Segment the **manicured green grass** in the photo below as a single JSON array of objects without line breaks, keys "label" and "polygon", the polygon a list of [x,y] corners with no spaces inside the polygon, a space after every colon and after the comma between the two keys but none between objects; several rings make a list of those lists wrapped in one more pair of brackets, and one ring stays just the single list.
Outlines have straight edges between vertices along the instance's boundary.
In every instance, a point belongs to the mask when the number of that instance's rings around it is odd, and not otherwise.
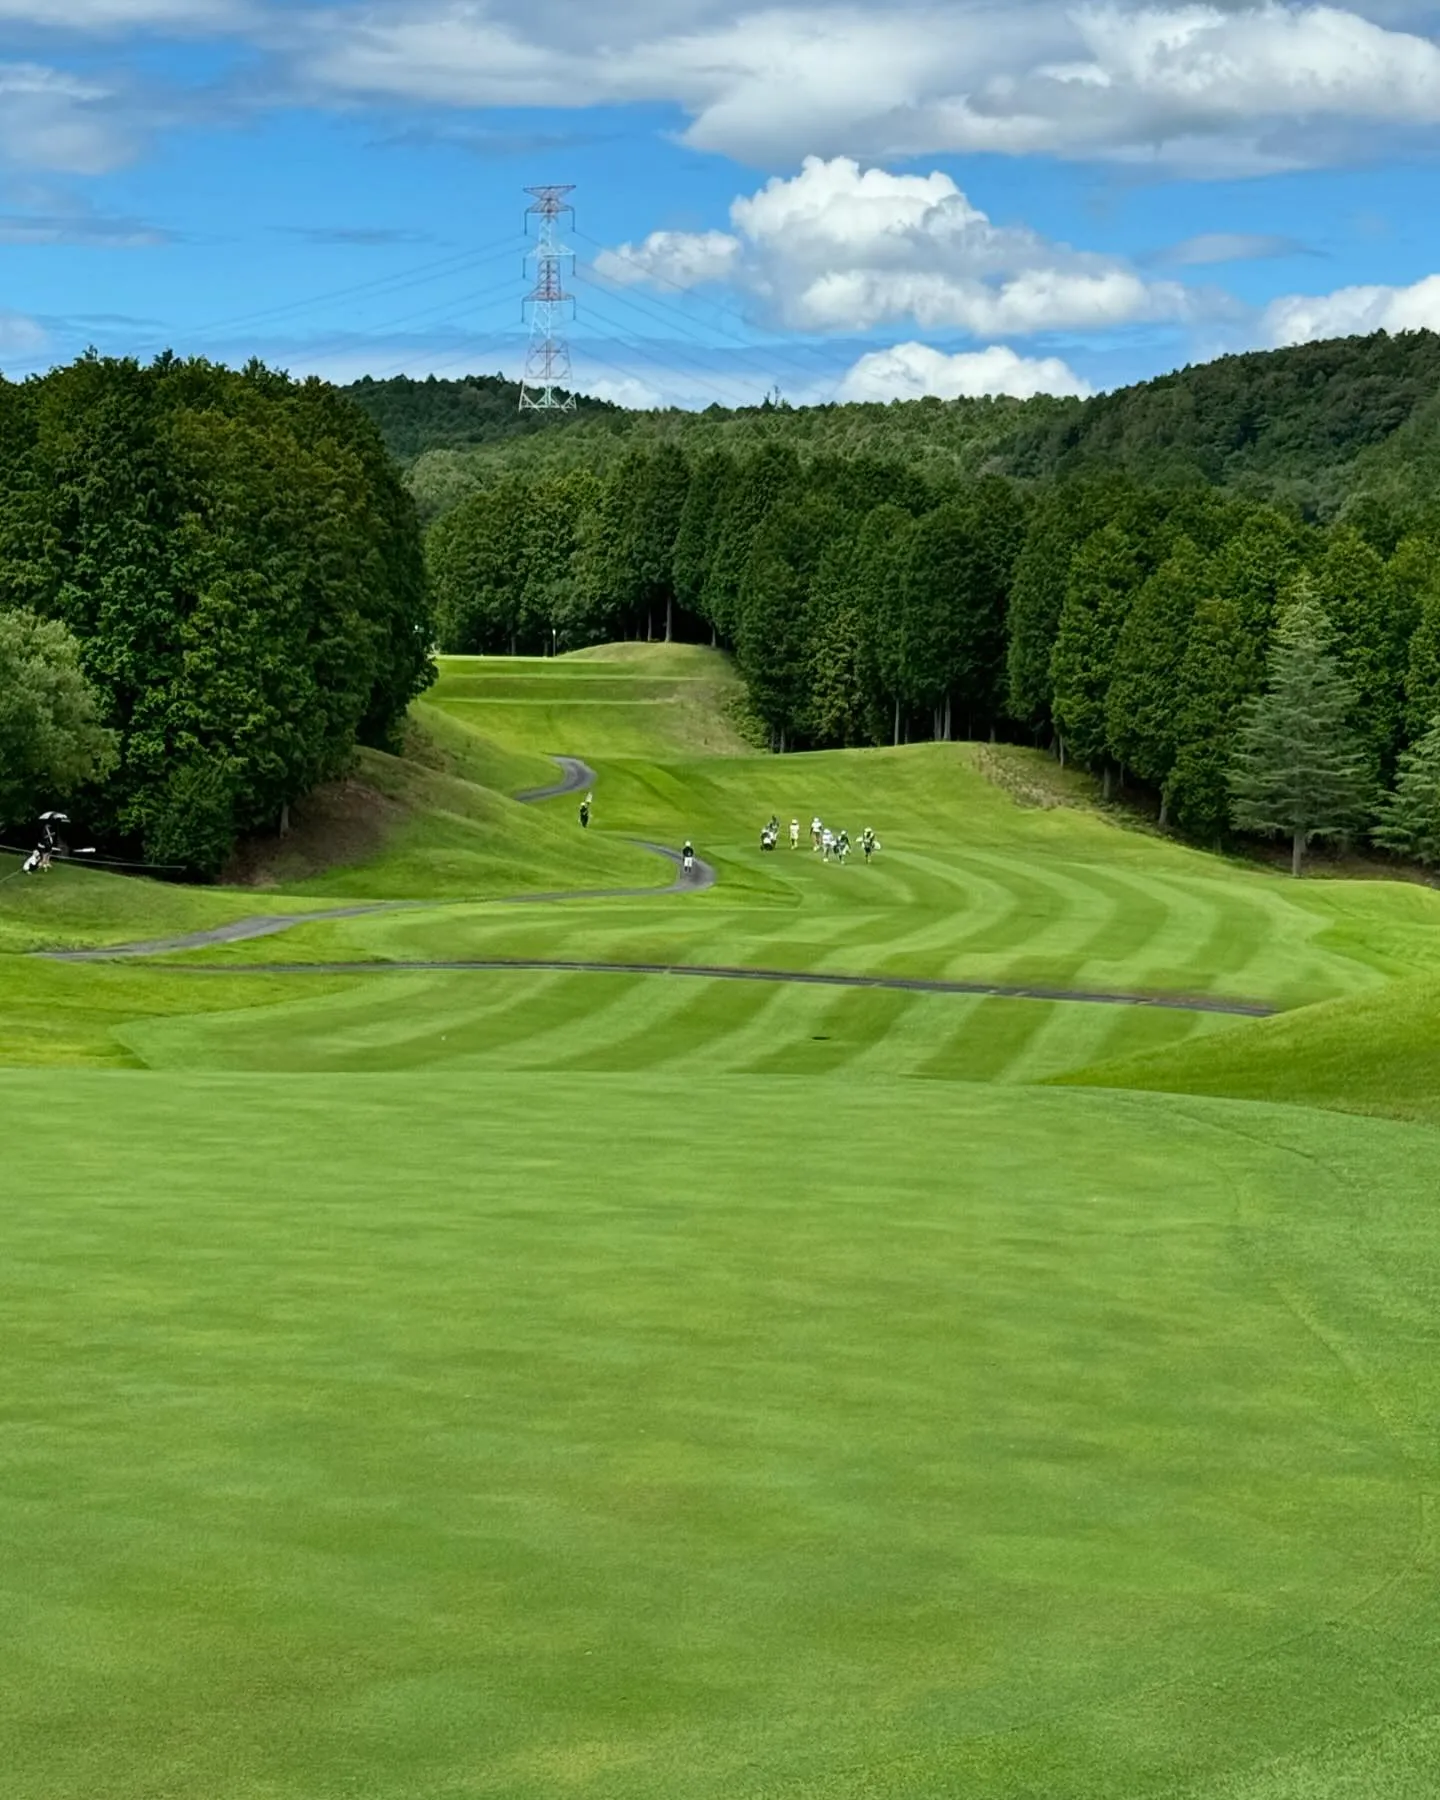
[{"label": "manicured green grass", "polygon": [[[1431,1800],[1436,1762],[1435,1414],[1440,1403],[1440,1133],[1339,1108],[1439,1116],[1440,895],[1405,882],[1294,882],[1128,830],[1093,809],[1016,805],[1048,772],[1024,753],[940,745],[774,759],[744,749],[728,720],[726,667],[703,649],[631,645],[559,660],[448,662],[410,760],[367,757],[362,773],[395,811],[379,852],[265,895],[170,889],[73,872],[0,888],[0,1063],[0,1109],[14,1177],[1,1210],[0,1792],[31,1800],[933,1800]],[[247,962],[494,957],[717,963],[1254,999],[1297,1010],[1261,1023],[1158,1009],[571,972],[262,974]],[[12,953],[38,944],[151,938],[258,911],[407,896],[432,903],[146,965],[57,965]],[[507,895],[667,883],[669,866],[626,840],[689,837],[720,873],[711,892],[522,904]],[[881,832],[873,868],[756,847],[769,812]],[[550,779],[552,752],[596,767],[596,828],[580,833],[571,797],[522,808],[506,794]]]},{"label": "manicured green grass", "polygon": [[[9,1074],[0,1083],[8,1123],[42,1117],[52,1155],[0,1213],[8,1381],[0,1483],[7,1791],[35,1800],[205,1793],[207,1800],[531,1796],[1090,1796],[1307,1792],[1252,1784],[1271,1758],[1352,1757],[1357,1733],[1395,1733],[1431,1707],[1439,1606],[1427,1512],[1440,1381],[1433,1135],[1427,1129],[1199,1102],[909,1083],[510,1077],[232,1078]],[[1426,1774],[1380,1737],[1366,1747],[1388,1794],[1422,1795]]]},{"label": "manicured green grass", "polygon": [[[577,880],[575,803],[568,800],[554,807],[529,807],[461,776],[368,751],[358,765],[366,782],[400,809],[381,852],[355,864],[282,884],[280,892],[339,899],[393,898],[462,899],[595,887],[668,887],[674,870],[664,861],[616,836],[587,838],[583,878]],[[542,782],[560,778],[556,765],[540,763],[537,771]]]},{"label": "manicured green grass", "polygon": [[584,758],[726,755],[746,748],[726,711],[740,692],[728,660],[717,652],[692,646],[635,644],[557,658],[449,657],[440,660],[440,678],[426,702],[513,751],[578,755]]},{"label": "manicured green grass", "polygon": [[1229,1096],[1421,1119],[1440,1125],[1440,979],[1401,983],[1250,1026],[1221,1045],[1198,1041],[1102,1062],[1064,1078],[1086,1085]]},{"label": "manicured green grass", "polygon": [[[0,958],[30,951],[90,944],[109,944],[207,929],[260,909],[254,895],[240,895],[231,891],[163,883],[76,864],[55,864],[45,875],[19,875],[22,858],[0,855]],[[267,897],[263,910],[302,913],[313,908],[313,902],[280,899],[273,907]]]}]

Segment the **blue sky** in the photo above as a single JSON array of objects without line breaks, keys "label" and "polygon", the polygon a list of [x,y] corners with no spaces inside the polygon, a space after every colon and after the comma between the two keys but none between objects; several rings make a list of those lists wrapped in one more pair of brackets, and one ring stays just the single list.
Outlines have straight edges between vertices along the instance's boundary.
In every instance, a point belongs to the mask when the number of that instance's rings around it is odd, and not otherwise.
[{"label": "blue sky", "polygon": [[95,346],[145,357],[166,348],[331,375],[520,370],[526,346],[521,319],[524,186],[573,181],[576,385],[638,403],[738,403],[777,387],[795,401],[977,392],[1086,392],[1224,352],[1378,328],[1440,327],[1440,5],[1090,4],[778,0],[331,0],[0,0],[0,369],[13,378]]}]

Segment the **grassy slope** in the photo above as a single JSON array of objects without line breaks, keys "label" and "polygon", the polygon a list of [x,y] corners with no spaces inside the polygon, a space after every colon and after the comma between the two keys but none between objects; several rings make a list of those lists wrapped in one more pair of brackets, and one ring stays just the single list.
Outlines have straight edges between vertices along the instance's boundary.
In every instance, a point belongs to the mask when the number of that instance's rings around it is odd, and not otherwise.
[{"label": "grassy slope", "polygon": [[[723,874],[712,894],[537,908],[456,905],[298,932],[233,954],[622,954],[1016,976],[1339,1001],[1260,1026],[1137,1010],[581,976],[272,977],[0,961],[0,1055],[157,1064],[164,1072],[0,1072],[0,1111],[21,1177],[0,1213],[0,1283],[9,1370],[0,1447],[1,1765],[18,1800],[205,1794],[208,1800],[481,1800],[895,1800],[970,1793],[1015,1800],[1430,1800],[1435,1755],[1433,1530],[1440,1262],[1431,1129],[1269,1105],[1013,1085],[1199,1032],[1170,1055],[1238,1068],[1285,1033],[1371,1016],[1374,1030],[1331,1087],[1422,1034],[1440,898],[1402,883],[1300,883],[1221,864],[1083,812],[1016,808],[963,746],[788,759],[696,757],[681,699],[610,692],[622,662],[592,657],[533,677],[597,683],[579,705],[471,690],[459,712],[493,735],[449,754],[513,774],[542,748],[595,761],[599,828],[581,839],[567,798],[525,812],[442,771],[394,769],[416,802],[410,848],[349,872],[353,890],[454,879],[554,860],[568,884],[626,849],[606,834],[693,835]],[[887,848],[872,870],[755,851],[754,832],[770,809],[879,826]],[[636,679],[687,693],[648,648]],[[1393,1033],[1398,995],[1415,995],[1413,1038]]]},{"label": "grassy slope", "polygon": [[1085,1085],[1226,1096],[1421,1119],[1440,1125],[1440,980],[1433,978],[1400,983],[1253,1025],[1219,1045],[1200,1040],[1095,1065],[1062,1078]]},{"label": "grassy slope", "polygon": [[[207,929],[257,910],[254,898],[219,889],[188,887],[129,877],[97,868],[57,864],[43,877],[17,875],[22,858],[0,855],[0,958],[29,951],[92,944],[121,943],[137,939]],[[280,900],[270,911],[309,911],[313,902]]]}]

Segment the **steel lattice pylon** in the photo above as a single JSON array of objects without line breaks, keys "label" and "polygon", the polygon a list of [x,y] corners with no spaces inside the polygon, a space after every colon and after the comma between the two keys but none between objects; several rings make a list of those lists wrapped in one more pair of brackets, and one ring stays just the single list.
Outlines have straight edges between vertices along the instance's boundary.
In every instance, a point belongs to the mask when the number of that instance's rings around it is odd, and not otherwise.
[{"label": "steel lattice pylon", "polygon": [[566,197],[575,190],[573,184],[527,187],[532,201],[525,218],[538,218],[537,244],[525,259],[536,263],[535,280],[521,308],[532,326],[519,400],[520,411],[565,412],[576,410],[575,395],[562,389],[571,380],[571,358],[568,344],[560,328],[574,299],[563,287],[563,262],[574,255],[559,241],[559,220],[574,211]]}]

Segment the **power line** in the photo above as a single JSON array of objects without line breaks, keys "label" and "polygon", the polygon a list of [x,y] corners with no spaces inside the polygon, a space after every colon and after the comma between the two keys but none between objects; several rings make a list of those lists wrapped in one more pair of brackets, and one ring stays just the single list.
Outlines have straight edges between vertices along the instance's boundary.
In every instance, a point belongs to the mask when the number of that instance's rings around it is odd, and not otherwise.
[{"label": "power line", "polygon": [[666,354],[662,355],[629,332],[625,325],[596,312],[592,306],[587,315],[610,328],[603,336],[604,340],[637,356],[667,375],[686,374],[697,385],[707,390],[728,407],[747,407],[758,403],[747,389],[739,385],[738,380],[697,362],[673,345],[665,345]]},{"label": "power line", "polygon": [[199,333],[215,332],[308,310],[313,307],[374,292],[397,292],[428,282],[443,273],[457,273],[470,268],[482,268],[493,262],[513,256],[522,239],[513,235],[497,247],[487,247],[483,252],[467,251],[391,274],[308,297],[302,300],[286,302],[217,321],[205,322],[194,328]]},{"label": "power line", "polygon": [[[745,327],[748,323],[739,313],[651,268],[644,269],[645,279],[668,288],[689,300],[707,307],[724,318]],[[809,345],[786,338],[789,353],[815,357],[822,357],[824,353]],[[763,347],[753,345],[753,340],[715,326],[716,330],[736,344],[746,349]],[[668,305],[676,317],[687,317],[679,308],[659,295],[654,295],[657,305]],[[609,248],[578,229],[575,235],[601,251]],[[593,261],[588,266],[607,287],[616,288],[618,284],[609,282]],[[834,374],[827,364],[825,371],[827,375]]]},{"label": "power line", "polygon": [[[764,380],[768,387],[778,385],[777,372],[794,374],[800,380],[806,379],[801,371],[764,360],[764,351],[762,346],[753,353],[747,349],[743,354],[752,374]],[[672,329],[674,321],[640,303],[627,291],[605,287],[596,289],[621,305],[628,305],[633,311]],[[715,345],[695,333],[686,331],[685,335],[690,342],[707,351],[713,350]],[[592,285],[582,271],[580,277],[588,287]],[[684,362],[683,353],[675,352],[675,360]]]}]

